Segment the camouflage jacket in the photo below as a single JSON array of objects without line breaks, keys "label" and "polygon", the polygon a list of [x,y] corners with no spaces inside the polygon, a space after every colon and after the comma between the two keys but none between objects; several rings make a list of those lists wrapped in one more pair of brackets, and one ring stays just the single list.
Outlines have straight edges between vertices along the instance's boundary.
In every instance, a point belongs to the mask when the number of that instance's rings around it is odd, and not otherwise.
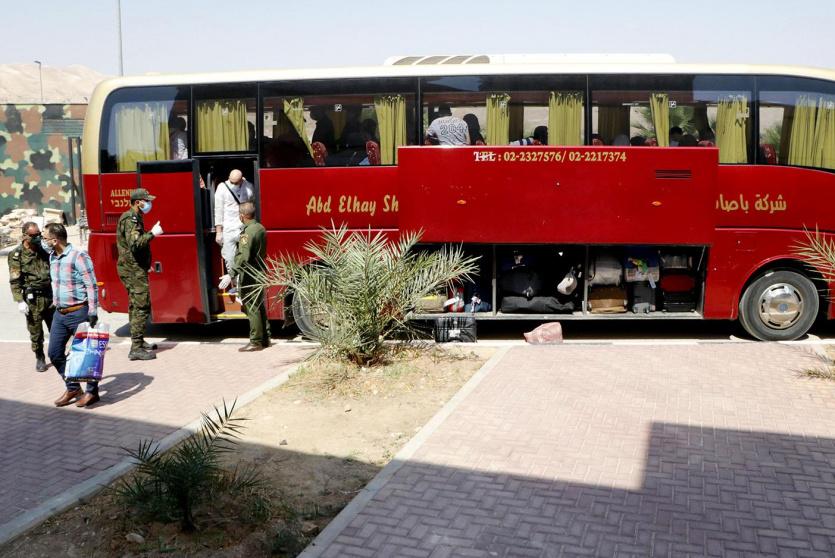
[{"label": "camouflage jacket", "polygon": [[37,246],[35,251],[30,250],[21,243],[8,256],[8,260],[10,279],[10,284],[13,297],[16,302],[22,302],[27,290],[36,290],[51,298],[51,286],[49,256],[41,246]]},{"label": "camouflage jacket", "polygon": [[147,272],[151,265],[151,256],[150,243],[154,236],[149,232],[145,232],[142,214],[129,209],[121,215],[117,225],[116,236],[118,253],[117,268],[127,271],[136,271]]},{"label": "camouflage jacket", "polygon": [[252,283],[251,278],[245,272],[245,264],[261,269],[265,269],[266,247],[266,230],[261,224],[254,220],[244,225],[238,242],[238,246],[234,261],[234,268],[232,274],[238,277],[239,282],[248,283]]}]

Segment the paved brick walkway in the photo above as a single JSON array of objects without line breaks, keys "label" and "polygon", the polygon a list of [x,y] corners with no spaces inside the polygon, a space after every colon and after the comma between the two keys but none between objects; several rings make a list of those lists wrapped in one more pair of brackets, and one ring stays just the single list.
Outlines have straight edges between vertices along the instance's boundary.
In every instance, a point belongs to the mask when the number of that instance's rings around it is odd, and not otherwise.
[{"label": "paved brick walkway", "polygon": [[513,348],[357,514],[329,546],[310,548],[307,555],[409,557],[692,556],[739,556],[832,557],[835,553],[835,384],[797,378],[796,371],[816,363],[801,347],[759,343],[686,346],[570,346]]},{"label": "paved brick walkway", "polygon": [[230,401],[274,377],[301,359],[307,349],[282,342],[261,353],[237,353],[238,344],[199,345],[195,344],[164,345],[158,353],[158,359],[150,362],[132,362],[127,359],[128,344],[115,345],[106,356],[107,375],[100,388],[103,401],[88,410],[74,407],[55,408],[52,403],[63,392],[63,384],[52,366],[46,373],[37,373],[28,343],[1,343],[5,391],[0,400],[0,531],[17,517],[124,459],[123,447],[135,447],[140,438],[160,439],[199,418],[201,412],[224,399]]}]

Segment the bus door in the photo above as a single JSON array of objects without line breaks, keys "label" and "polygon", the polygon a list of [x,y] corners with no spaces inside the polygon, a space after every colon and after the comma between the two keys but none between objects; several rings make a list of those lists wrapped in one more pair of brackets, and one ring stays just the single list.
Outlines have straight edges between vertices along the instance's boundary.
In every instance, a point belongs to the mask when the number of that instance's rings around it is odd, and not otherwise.
[{"label": "bus door", "polygon": [[143,218],[148,231],[158,220],[164,233],[153,240],[151,245],[152,261],[149,275],[152,321],[156,323],[207,323],[210,319],[206,268],[203,205],[201,200],[197,162],[190,160],[178,161],[138,163],[138,186],[146,189],[155,197],[152,210]]}]

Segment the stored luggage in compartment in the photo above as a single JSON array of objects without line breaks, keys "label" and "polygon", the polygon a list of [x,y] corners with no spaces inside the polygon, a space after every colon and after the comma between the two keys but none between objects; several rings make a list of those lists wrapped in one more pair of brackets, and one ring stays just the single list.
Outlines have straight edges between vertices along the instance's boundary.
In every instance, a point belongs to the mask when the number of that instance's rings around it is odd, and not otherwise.
[{"label": "stored luggage in compartment", "polygon": [[660,277],[659,258],[657,250],[645,249],[628,249],[624,267],[626,282],[648,281],[654,286],[658,282]]},{"label": "stored luggage in compartment", "polygon": [[622,313],[626,312],[627,297],[625,288],[621,287],[598,287],[590,290],[589,293],[588,307],[592,313]]},{"label": "stored luggage in compartment", "polygon": [[656,289],[647,281],[630,283],[630,299],[631,309],[633,313],[647,313],[656,311]]},{"label": "stored luggage in compartment", "polygon": [[595,256],[591,264],[589,271],[589,285],[595,286],[598,285],[621,285],[623,274],[622,266],[618,258],[611,254],[607,253],[602,253]]}]

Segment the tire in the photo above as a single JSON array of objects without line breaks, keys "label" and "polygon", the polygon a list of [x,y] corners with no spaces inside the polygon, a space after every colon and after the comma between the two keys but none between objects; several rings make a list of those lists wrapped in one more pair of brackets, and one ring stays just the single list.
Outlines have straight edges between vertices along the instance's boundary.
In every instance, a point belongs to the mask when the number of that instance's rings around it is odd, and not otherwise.
[{"label": "tire", "polygon": [[293,318],[296,324],[303,336],[315,341],[319,340],[325,328],[316,321],[315,317],[308,304],[305,300],[294,292],[292,296],[292,300],[291,307]]},{"label": "tire", "polygon": [[813,282],[806,276],[794,271],[782,270],[768,272],[753,281],[745,290],[740,300],[739,309],[739,319],[742,326],[751,336],[764,341],[781,341],[798,339],[807,333],[817,318],[821,299]]}]

